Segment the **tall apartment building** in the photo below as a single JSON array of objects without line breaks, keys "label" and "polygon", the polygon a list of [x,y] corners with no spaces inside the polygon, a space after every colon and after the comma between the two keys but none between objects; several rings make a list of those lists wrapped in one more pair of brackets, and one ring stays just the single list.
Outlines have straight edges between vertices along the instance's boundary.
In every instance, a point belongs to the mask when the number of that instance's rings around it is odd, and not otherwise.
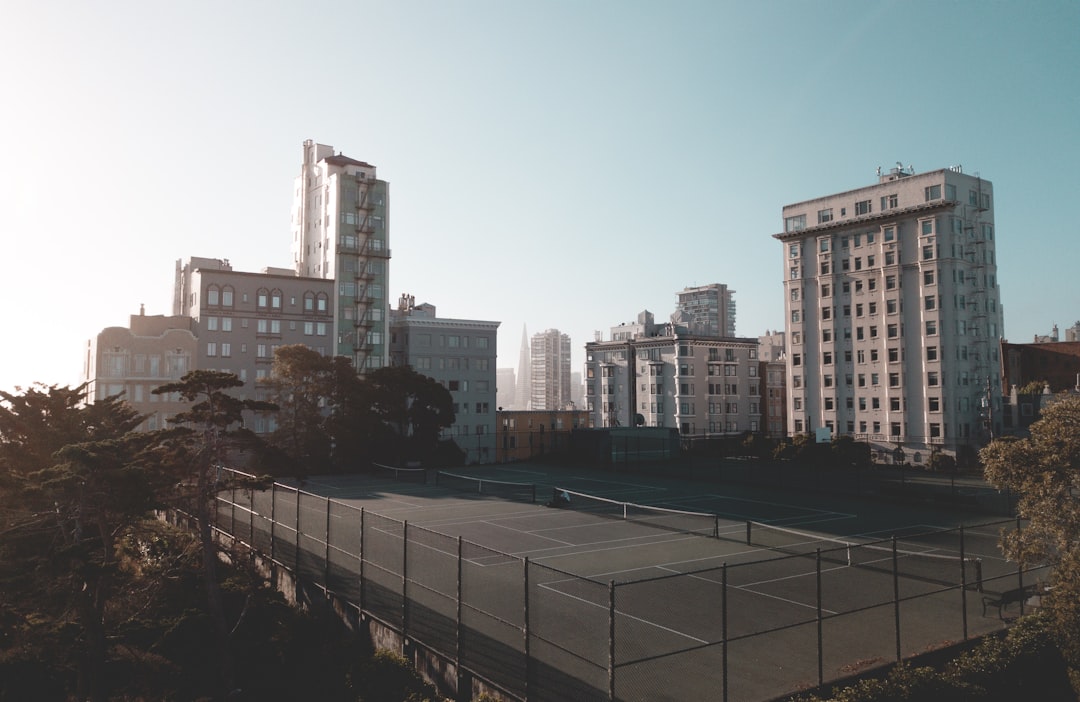
[{"label": "tall apartment building", "polygon": [[408,365],[417,372],[432,378],[447,388],[453,399],[456,423],[446,431],[446,438],[452,438],[466,454],[466,463],[490,463],[496,459],[496,359],[498,322],[492,321],[438,318],[434,306],[426,303],[417,305],[413,296],[404,294],[399,300],[398,307],[391,311],[391,362],[395,365]]},{"label": "tall apartment building", "polygon": [[536,410],[557,410],[566,409],[571,404],[571,344],[569,336],[553,328],[533,335],[530,347],[531,369],[531,393],[529,409]]},{"label": "tall apartment building", "polygon": [[675,313],[680,323],[685,325],[691,334],[712,337],[732,337],[736,336],[735,327],[736,308],[733,290],[728,289],[727,285],[713,283],[705,286],[689,287],[678,293],[678,301]]},{"label": "tall apartment building", "polygon": [[788,361],[788,431],[797,434],[825,427],[869,442],[880,455],[895,455],[896,449],[906,450],[905,460],[924,460],[932,448],[951,452],[986,441],[992,428],[983,421],[1000,407],[1001,379],[998,341],[1002,333],[1003,317],[997,280],[992,183],[961,172],[959,167],[917,174],[901,167],[880,175],[878,184],[784,206],[784,231],[773,236],[783,243],[784,287]]},{"label": "tall apartment building", "polygon": [[330,310],[333,322],[332,354],[350,357],[359,373],[386,365],[388,354],[388,285],[390,250],[388,244],[388,183],[378,179],[373,165],[334,153],[333,147],[306,140],[304,144],[301,171],[295,182],[292,227],[293,231],[292,252],[297,275],[335,281]]}]

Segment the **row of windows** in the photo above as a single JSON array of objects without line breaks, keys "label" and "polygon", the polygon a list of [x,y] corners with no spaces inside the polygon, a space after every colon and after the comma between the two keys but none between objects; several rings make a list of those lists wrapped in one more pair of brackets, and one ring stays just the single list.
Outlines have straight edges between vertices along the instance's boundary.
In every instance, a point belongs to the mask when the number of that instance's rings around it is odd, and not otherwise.
[{"label": "row of windows", "polygon": [[[233,307],[235,296],[232,286],[220,286],[212,284],[207,287],[206,298],[208,307]],[[269,310],[280,311],[283,307],[284,293],[279,289],[259,288],[255,294],[257,308]],[[327,313],[329,310],[327,293],[315,293],[310,291],[303,294],[302,301],[304,311],[309,312]],[[241,293],[241,303],[249,303],[248,293]],[[297,303],[297,298],[291,295],[289,305],[295,307]]]},{"label": "row of windows", "polygon": [[[990,194],[973,190],[969,190],[968,204],[986,209],[990,208]],[[802,230],[806,228],[806,214],[789,216],[785,218],[785,232],[793,232]],[[872,198],[853,202],[852,210],[855,216],[862,216],[872,214],[873,210],[873,203]],[[898,193],[891,193],[879,197],[878,203],[880,211],[885,211],[899,207]],[[942,184],[935,184],[924,187],[924,202],[930,202],[942,199]],[[817,211],[817,218],[818,224],[825,224],[834,220],[834,208],[826,208]],[[945,199],[949,201],[957,201],[956,185],[945,183],[944,187]],[[847,217],[847,207],[840,207],[839,212],[839,217]]]},{"label": "row of windows", "polygon": [[[477,349],[488,349],[490,345],[490,337],[486,336],[471,337],[466,335],[435,335],[426,332],[422,333],[412,333],[411,337],[406,337],[406,342],[417,347],[431,347],[436,340],[439,347],[452,348],[469,348],[470,344]],[[397,343],[397,334],[395,333],[392,338],[392,343]]]},{"label": "row of windows", "polygon": [[[439,380],[438,382],[452,392],[470,392],[470,380],[466,379],[455,379],[453,380]],[[476,380],[472,382],[472,391],[477,392],[490,392],[490,382],[487,380]]]},{"label": "row of windows", "polygon": [[412,367],[417,370],[428,370],[435,368],[442,370],[469,370],[486,371],[490,369],[490,360],[486,358],[460,358],[456,357],[446,358],[435,358],[422,356],[412,358]]}]

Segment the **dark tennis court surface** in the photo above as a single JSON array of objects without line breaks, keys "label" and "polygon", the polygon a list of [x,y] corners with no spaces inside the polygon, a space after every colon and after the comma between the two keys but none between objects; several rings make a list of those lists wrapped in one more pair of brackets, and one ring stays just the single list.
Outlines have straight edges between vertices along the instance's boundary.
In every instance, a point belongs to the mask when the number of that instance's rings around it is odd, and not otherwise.
[{"label": "dark tennis court surface", "polygon": [[[724,681],[732,699],[766,699],[894,660],[899,648],[904,656],[1003,627],[1001,619],[981,612],[980,584],[1000,591],[1016,582],[1015,567],[1003,560],[997,547],[1000,526],[979,527],[992,520],[950,509],[908,506],[810,494],[597,471],[532,464],[456,470],[453,480],[404,476],[333,476],[308,479],[302,489],[392,519],[487,547],[493,553],[471,559],[470,565],[507,568],[505,553],[548,568],[541,582],[529,582],[543,606],[538,625],[555,639],[579,642],[582,657],[602,666],[609,660],[611,590],[600,585],[615,587],[614,652],[618,699],[719,699],[715,692],[721,663],[718,642],[723,642]],[[621,503],[661,508],[662,529],[648,517],[639,522]],[[547,506],[559,487],[572,496],[569,505]],[[490,495],[473,477],[488,482],[490,489],[518,499]],[[934,533],[966,524],[960,544],[955,533]],[[578,493],[616,502],[591,504]],[[712,516],[699,528],[693,525],[703,515]]]}]

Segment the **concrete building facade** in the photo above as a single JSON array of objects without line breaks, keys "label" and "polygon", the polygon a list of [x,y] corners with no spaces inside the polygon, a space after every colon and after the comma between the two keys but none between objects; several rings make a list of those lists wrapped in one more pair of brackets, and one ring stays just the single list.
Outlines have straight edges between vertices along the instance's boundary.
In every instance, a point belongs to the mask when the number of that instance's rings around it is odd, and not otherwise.
[{"label": "concrete building facade", "polygon": [[[271,375],[274,352],[280,345],[303,344],[325,356],[332,355],[335,348],[333,306],[335,281],[314,277],[299,277],[290,269],[268,268],[259,273],[235,271],[226,259],[192,258],[185,262],[177,261],[174,310],[191,319],[191,328],[198,341],[193,368],[235,373],[245,385],[234,394],[241,398],[262,399],[258,381]],[[274,418],[271,414],[255,417],[255,432],[268,432],[274,430]]]},{"label": "concrete building facade", "polygon": [[389,184],[377,178],[374,165],[335,153],[333,147],[306,140],[303,145],[301,171],[295,182],[292,224],[292,250],[296,276],[334,280],[330,309],[333,326],[331,354],[350,358],[359,373],[386,365],[388,353],[389,228]]},{"label": "concrete building facade", "polygon": [[761,402],[762,382],[757,339],[713,338],[675,334],[645,336],[629,339],[586,343],[586,401],[592,427],[628,427],[641,426],[675,428],[683,435],[734,435],[761,430]]},{"label": "concrete building facade", "polygon": [[192,318],[182,316],[148,315],[141,309],[139,315],[130,315],[129,327],[107,327],[88,342],[84,368],[84,377],[87,383],[87,403],[93,403],[111,396],[122,395],[130,406],[145,417],[138,430],[165,429],[167,419],[189,408],[189,403],[181,401],[175,394],[154,395],[152,391],[160,385],[178,380],[195,367],[198,350],[198,340],[192,330]]},{"label": "concrete building facade", "polygon": [[934,448],[952,452],[986,442],[993,427],[983,422],[1000,406],[1001,382],[998,341],[1002,333],[1003,315],[997,279],[992,183],[957,167],[917,174],[910,168],[897,167],[870,186],[787,205],[783,209],[784,232],[774,235],[782,243],[787,351],[788,431],[791,435],[823,428],[869,442],[880,456],[900,449],[923,458]]},{"label": "concrete building facade", "polygon": [[693,335],[715,337],[735,337],[736,306],[734,298],[734,291],[728,289],[727,285],[715,283],[707,285],[687,288],[678,293],[678,302],[672,321],[681,324]]},{"label": "concrete building facade", "polygon": [[390,315],[390,360],[395,365],[407,365],[417,372],[432,378],[447,388],[453,398],[456,423],[446,431],[445,437],[453,439],[466,453],[466,463],[490,463],[496,460],[496,359],[498,322],[437,317],[435,306],[425,303],[417,305],[413,296],[403,295]]},{"label": "concrete building facade", "polygon": [[556,329],[549,329],[533,335],[530,346],[531,381],[530,410],[560,410],[569,408],[572,402],[571,387],[571,344],[570,337]]}]

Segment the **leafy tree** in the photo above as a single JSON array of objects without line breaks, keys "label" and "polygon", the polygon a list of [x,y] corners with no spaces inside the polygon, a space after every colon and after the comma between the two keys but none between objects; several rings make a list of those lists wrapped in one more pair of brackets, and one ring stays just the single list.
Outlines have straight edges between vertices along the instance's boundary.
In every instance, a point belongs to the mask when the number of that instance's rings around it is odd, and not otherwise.
[{"label": "leafy tree", "polygon": [[836,465],[845,468],[867,468],[872,464],[870,444],[863,442],[859,442],[849,435],[841,435],[833,438],[830,447]]},{"label": "leafy tree", "polygon": [[1018,395],[1042,395],[1048,383],[1044,380],[1033,380],[1017,390]]},{"label": "leafy tree", "polygon": [[1080,665],[1080,523],[1080,501],[1076,498],[1080,487],[1080,396],[1060,395],[1043,410],[1041,418],[1030,426],[1030,437],[1021,439],[1005,438],[996,440],[980,451],[986,478],[997,488],[1010,490],[1019,495],[1018,513],[1030,522],[1026,529],[1010,532],[1002,543],[1006,555],[1026,566],[1052,565],[1051,584],[1053,588],[1046,599],[1060,644],[1074,666]]},{"label": "leafy tree", "polygon": [[432,461],[440,452],[440,432],[453,424],[455,417],[453,399],[448,390],[432,378],[423,375],[406,366],[391,366],[377,369],[363,378],[370,391],[371,410],[381,424],[394,430],[396,450],[391,456],[400,461],[407,460]]},{"label": "leafy tree", "polygon": [[[105,613],[113,598],[116,573],[115,535],[142,521],[156,502],[156,487],[165,482],[136,463],[148,443],[147,436],[131,433],[143,419],[117,396],[85,405],[85,387],[37,386],[22,394],[0,393],[0,522],[0,577],[4,615],[21,631],[35,628],[30,622],[49,622],[53,633],[21,642],[32,650],[43,645],[63,660],[66,651],[79,650],[74,658],[80,698],[106,700],[109,685],[104,673],[107,645]],[[73,638],[56,635],[72,624],[79,633]]]},{"label": "leafy tree", "polygon": [[217,639],[223,695],[235,689],[235,679],[229,640],[230,629],[227,623],[217,570],[217,547],[212,534],[211,506],[216,492],[229,486],[218,480],[217,468],[232,451],[254,447],[260,443],[254,433],[243,427],[244,411],[271,411],[277,408],[272,403],[235,397],[228,392],[244,384],[235,374],[208,370],[196,370],[188,373],[177,381],[159,386],[153,390],[154,394],[178,393],[182,399],[193,404],[170,420],[177,428],[164,430],[158,434],[161,459],[188,475],[184,495],[194,512],[202,553],[204,580],[209,612]]},{"label": "leafy tree", "polygon": [[335,392],[334,361],[303,345],[299,344],[280,347],[276,350],[270,377],[260,381],[270,390],[272,399],[278,406],[277,427],[270,438],[270,443],[284,452],[297,469],[298,474],[320,472],[330,466],[332,438],[328,433],[328,421]]}]

